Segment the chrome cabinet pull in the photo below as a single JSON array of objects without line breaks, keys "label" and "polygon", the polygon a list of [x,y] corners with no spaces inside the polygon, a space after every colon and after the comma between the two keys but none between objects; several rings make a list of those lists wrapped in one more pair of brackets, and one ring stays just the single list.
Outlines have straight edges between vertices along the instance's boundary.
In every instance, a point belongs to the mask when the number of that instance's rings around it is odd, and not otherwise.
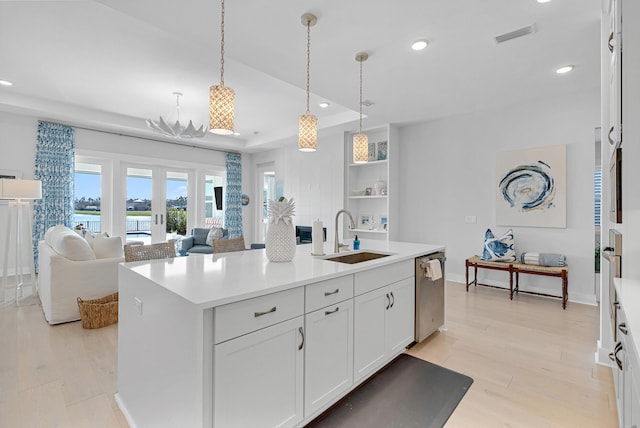
[{"label": "chrome cabinet pull", "polygon": [[155,218],[155,223],[157,226],[158,222],[158,216],[156,213]]},{"label": "chrome cabinet pull", "polygon": [[324,292],[324,296],[326,297],[331,295],[339,293],[339,289],[338,287],[335,291],[331,292]]},{"label": "chrome cabinet pull", "polygon": [[339,307],[336,307],[336,309],[332,311],[325,311],[325,316],[328,315],[335,313],[339,311]]},{"label": "chrome cabinet pull", "polygon": [[254,317],[258,317],[271,313],[276,312],[276,306],[275,306],[269,310],[262,312],[254,312]]},{"label": "chrome cabinet pull", "polygon": [[612,139],[611,135],[614,131],[615,130],[615,126],[612,126],[610,129],[609,134],[608,132],[608,137],[607,137],[610,144],[611,145],[615,145],[615,141]]},{"label": "chrome cabinet pull", "polygon": [[302,340],[298,348],[298,350],[302,350],[304,345],[305,339],[304,334],[303,327],[299,327],[299,329],[298,330],[301,336]]},{"label": "chrome cabinet pull", "polygon": [[395,302],[395,298],[393,292],[391,292],[390,295],[392,299],[392,301],[390,307],[393,308]]},{"label": "chrome cabinet pull", "polygon": [[626,323],[622,323],[618,325],[618,329],[624,334],[626,335],[628,334],[628,330],[626,326]]},{"label": "chrome cabinet pull", "polygon": [[390,307],[391,300],[390,299],[389,293],[386,293],[386,297],[388,302],[386,308],[387,311]]},{"label": "chrome cabinet pull", "polygon": [[164,224],[164,215],[162,214],[160,214],[160,223],[161,225]]},{"label": "chrome cabinet pull", "polygon": [[611,32],[608,41],[608,47],[611,53],[613,53],[615,44],[614,38],[614,34],[615,33]]},{"label": "chrome cabinet pull", "polygon": [[614,303],[613,303],[615,308],[618,309],[620,308],[620,305],[618,301],[614,301]]},{"label": "chrome cabinet pull", "polygon": [[621,361],[618,357],[618,354],[621,350],[622,352],[623,347],[621,342],[618,342],[614,351],[614,355],[615,361],[617,365],[620,370],[623,370],[623,366]]}]

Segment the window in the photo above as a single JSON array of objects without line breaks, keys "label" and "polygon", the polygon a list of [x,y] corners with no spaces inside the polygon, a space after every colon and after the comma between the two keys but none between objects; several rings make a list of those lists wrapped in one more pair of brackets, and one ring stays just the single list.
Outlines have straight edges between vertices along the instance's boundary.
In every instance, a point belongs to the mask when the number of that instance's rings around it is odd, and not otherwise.
[{"label": "window", "polygon": [[102,204],[101,190],[102,184],[102,166],[98,164],[82,163],[75,163],[74,188],[74,211],[73,226],[76,227],[80,225],[94,232],[100,232],[102,228],[101,220]]}]

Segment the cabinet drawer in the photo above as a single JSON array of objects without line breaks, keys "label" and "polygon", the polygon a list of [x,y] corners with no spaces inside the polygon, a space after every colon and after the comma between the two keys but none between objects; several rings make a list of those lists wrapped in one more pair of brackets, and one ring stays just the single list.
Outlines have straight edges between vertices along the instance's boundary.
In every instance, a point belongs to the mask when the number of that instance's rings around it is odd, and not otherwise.
[{"label": "cabinet drawer", "polygon": [[406,278],[413,277],[415,269],[414,264],[414,260],[408,260],[362,272],[355,273],[354,288],[355,295],[359,295]]},{"label": "cabinet drawer", "polygon": [[342,277],[307,285],[305,288],[305,312],[308,313],[316,310],[345,300],[353,297],[353,274]]},{"label": "cabinet drawer", "polygon": [[302,286],[293,289],[267,295],[221,306],[214,309],[214,340],[216,344],[266,327],[304,314],[304,290]]}]

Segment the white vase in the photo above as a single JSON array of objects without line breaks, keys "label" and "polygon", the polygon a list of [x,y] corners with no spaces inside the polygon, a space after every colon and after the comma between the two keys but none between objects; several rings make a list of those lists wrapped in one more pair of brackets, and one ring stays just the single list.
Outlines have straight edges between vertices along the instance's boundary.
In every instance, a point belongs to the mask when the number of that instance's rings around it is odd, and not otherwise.
[{"label": "white vase", "polygon": [[292,260],[295,255],[296,249],[296,240],[295,231],[292,222],[286,223],[283,220],[276,223],[270,223],[269,226],[266,238],[265,249],[267,258],[273,262],[288,262]]},{"label": "white vase", "polygon": [[377,195],[386,195],[387,193],[386,183],[381,177],[374,183],[374,187],[376,194]]}]

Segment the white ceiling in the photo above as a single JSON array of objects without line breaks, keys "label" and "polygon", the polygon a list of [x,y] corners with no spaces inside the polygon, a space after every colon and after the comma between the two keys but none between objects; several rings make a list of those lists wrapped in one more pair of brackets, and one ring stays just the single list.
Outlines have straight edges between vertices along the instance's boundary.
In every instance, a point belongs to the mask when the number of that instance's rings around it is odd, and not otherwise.
[{"label": "white ceiling", "polygon": [[[600,84],[600,0],[555,0],[541,5],[535,0],[276,0],[225,0],[225,84],[236,90],[236,138],[209,135],[195,144],[254,153],[297,138],[297,117],[306,111],[306,28],[299,17],[307,11],[318,16],[318,24],[311,28],[311,112],[319,117],[320,150],[327,131],[357,129],[359,66],[354,55],[363,50],[370,54],[364,65],[364,98],[376,103],[364,109],[364,128],[385,123],[408,123],[499,106],[597,88]],[[181,121],[192,119],[196,127],[208,121],[208,87],[220,81],[220,0],[94,0],[71,1],[0,1],[0,79],[13,81],[14,87],[0,87],[0,110],[30,114],[75,125],[163,139],[146,128],[144,118],[176,120],[174,91],[183,92]],[[492,37],[535,23],[536,33],[497,45]],[[426,37],[431,43],[422,53],[410,50],[410,42]],[[553,70],[564,64],[575,64],[574,72],[557,76]],[[326,110],[318,107],[319,101],[332,103]]]}]

